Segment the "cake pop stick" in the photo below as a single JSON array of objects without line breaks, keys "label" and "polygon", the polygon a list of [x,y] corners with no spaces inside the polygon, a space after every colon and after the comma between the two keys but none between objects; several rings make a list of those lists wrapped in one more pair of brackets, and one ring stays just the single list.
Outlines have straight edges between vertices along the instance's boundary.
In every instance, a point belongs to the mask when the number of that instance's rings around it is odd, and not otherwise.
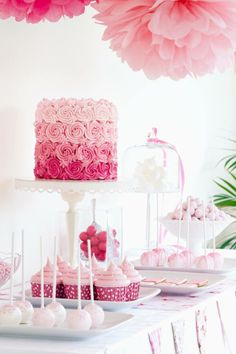
[{"label": "cake pop stick", "polygon": [[182,228],[182,221],[183,209],[182,202],[183,198],[181,194],[180,205],[179,213],[178,224],[178,229],[177,244],[177,254],[179,254],[179,247],[181,234]]},{"label": "cake pop stick", "polygon": [[43,256],[43,240],[41,235],[40,240],[40,265],[41,291],[41,307],[35,310],[33,315],[32,322],[34,326],[52,328],[55,323],[56,318],[55,317],[54,313],[48,308],[44,306],[44,277]]},{"label": "cake pop stick", "polygon": [[53,284],[52,301],[51,303],[47,305],[47,309],[51,310],[53,313],[55,317],[55,324],[56,326],[60,326],[65,320],[66,316],[66,311],[63,305],[60,303],[56,301],[56,296],[57,276],[57,237],[54,237],[54,247],[53,266]]},{"label": "cake pop stick", "polygon": [[213,246],[213,250],[208,255],[212,260],[214,264],[214,269],[218,269],[216,270],[222,269],[224,262],[224,258],[220,253],[216,252],[215,232],[215,206],[212,198],[211,202],[212,206],[212,232]]},{"label": "cake pop stick", "polygon": [[92,267],[91,248],[91,243],[89,239],[88,241],[88,255],[89,263],[90,283],[90,289],[91,303],[87,305],[86,305],[84,309],[89,313],[92,319],[92,327],[97,327],[103,323],[104,319],[104,313],[103,309],[94,302],[93,280],[92,271]]},{"label": "cake pop stick", "polygon": [[191,217],[190,210],[190,196],[188,196],[187,201],[187,226],[186,241],[186,248],[189,249],[190,245],[190,221]]},{"label": "cake pop stick", "polygon": [[21,301],[17,301],[15,304],[21,311],[22,312],[22,316],[21,323],[28,323],[31,321],[33,314],[34,310],[32,304],[28,301],[25,298],[25,255],[24,236],[24,230],[22,230],[21,233],[21,267],[22,275],[21,273],[22,279],[22,297]]},{"label": "cake pop stick", "polygon": [[148,193],[147,196],[146,213],[146,233],[147,247],[149,251],[151,247],[150,232],[150,193]]},{"label": "cake pop stick", "polygon": [[157,231],[156,242],[156,247],[158,250],[160,240],[159,219],[159,195],[160,194],[156,193],[156,212],[157,224],[157,228],[156,233]]},{"label": "cake pop stick", "polygon": [[205,204],[203,200],[202,204],[203,212],[203,227],[204,243],[204,255],[206,258],[206,215]]},{"label": "cake pop stick", "polygon": [[184,258],[185,262],[185,266],[189,268],[190,266],[191,268],[193,264],[195,259],[194,255],[190,249],[190,221],[191,217],[190,210],[190,196],[188,196],[187,201],[187,222],[186,241],[186,249],[181,252],[181,254]]},{"label": "cake pop stick", "polygon": [[14,276],[14,261],[15,245],[15,235],[13,231],[12,235],[11,244],[11,262],[10,279],[10,305],[13,305],[13,292]]}]

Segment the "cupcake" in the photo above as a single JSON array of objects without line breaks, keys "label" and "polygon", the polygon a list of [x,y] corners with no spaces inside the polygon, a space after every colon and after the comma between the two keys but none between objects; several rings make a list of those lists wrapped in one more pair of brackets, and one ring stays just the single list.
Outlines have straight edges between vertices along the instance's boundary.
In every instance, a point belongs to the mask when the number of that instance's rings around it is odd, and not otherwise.
[{"label": "cupcake", "polygon": [[64,281],[63,281],[69,271],[73,269],[68,262],[64,261],[62,257],[58,256],[57,257],[57,265],[58,269],[62,275],[62,280],[63,282],[62,287],[61,298],[65,298],[66,297],[64,289]]},{"label": "cupcake", "polygon": [[[74,269],[72,268],[71,270],[70,268],[63,279],[65,297],[69,299],[77,299],[78,297],[78,268]],[[90,291],[89,274],[89,270],[81,264],[81,299],[86,300],[90,300]]]},{"label": "cupcake", "polygon": [[111,262],[109,266],[106,271],[105,271],[95,280],[94,285],[94,295],[96,300],[107,301],[113,301],[117,302],[122,301],[126,301],[126,292],[127,288],[130,283],[127,277],[123,274],[122,270],[118,267],[112,262]]},{"label": "cupcake", "polygon": [[[47,297],[52,297],[53,287],[53,266],[48,257],[46,265],[44,267],[44,296]],[[31,286],[32,296],[35,297],[40,297],[41,295],[41,272],[37,272],[36,274],[31,277]],[[64,289],[62,281],[62,275],[57,269],[56,278],[56,297],[58,298],[62,297],[64,293]]]},{"label": "cupcake", "polygon": [[94,279],[97,279],[104,271],[103,267],[100,265],[96,258],[94,254],[93,253],[91,261],[92,267],[92,272],[94,276]]},{"label": "cupcake", "polygon": [[133,301],[137,299],[139,295],[140,285],[141,280],[142,278],[138,271],[135,269],[133,264],[129,262],[128,262],[127,258],[125,258],[120,267],[125,275],[126,275],[130,283],[127,288],[126,293],[126,301]]}]

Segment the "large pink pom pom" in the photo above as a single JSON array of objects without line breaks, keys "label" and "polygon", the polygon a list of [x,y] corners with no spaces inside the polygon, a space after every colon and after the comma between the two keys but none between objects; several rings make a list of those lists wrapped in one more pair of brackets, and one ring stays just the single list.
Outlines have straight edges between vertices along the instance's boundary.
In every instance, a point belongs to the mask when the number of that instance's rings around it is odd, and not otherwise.
[{"label": "large pink pom pom", "polygon": [[62,16],[66,16],[71,18],[79,15],[83,13],[86,5],[90,4],[91,0],[0,0],[0,18],[5,19],[10,17],[14,17],[18,21],[26,20],[26,22],[31,23],[36,23],[46,19],[50,21],[55,22],[59,20]]},{"label": "large pink pom pom", "polygon": [[95,17],[99,22],[107,26],[102,39],[111,41],[111,48],[136,71],[143,70],[148,78],[155,79],[161,76],[168,76],[174,79],[183,78],[187,75],[198,76],[213,72],[216,68],[221,71],[234,64],[234,54],[236,50],[236,1],[230,0],[130,0],[123,1],[119,0],[101,0],[92,6],[99,12]]}]

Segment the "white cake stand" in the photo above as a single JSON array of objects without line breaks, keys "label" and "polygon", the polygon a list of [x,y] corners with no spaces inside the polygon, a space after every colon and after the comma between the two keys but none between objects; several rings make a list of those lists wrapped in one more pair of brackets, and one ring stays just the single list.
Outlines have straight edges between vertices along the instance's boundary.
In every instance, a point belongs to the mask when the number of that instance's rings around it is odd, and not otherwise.
[{"label": "white cake stand", "polygon": [[78,203],[82,201],[86,193],[112,193],[131,192],[130,188],[125,182],[115,181],[73,181],[51,180],[19,179],[15,179],[15,187],[17,190],[35,192],[46,192],[51,193],[56,192],[60,194],[63,200],[67,203],[68,207],[66,214],[66,222],[68,238],[69,254],[69,260],[72,265],[76,264],[76,244],[77,240],[76,233],[76,207]]}]

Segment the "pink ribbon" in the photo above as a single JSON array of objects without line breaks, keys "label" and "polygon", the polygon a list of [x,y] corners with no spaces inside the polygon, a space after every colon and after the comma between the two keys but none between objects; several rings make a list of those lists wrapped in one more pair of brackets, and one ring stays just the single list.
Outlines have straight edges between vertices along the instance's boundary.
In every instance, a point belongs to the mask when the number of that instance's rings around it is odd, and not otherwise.
[{"label": "pink ribbon", "polygon": [[152,354],[161,354],[161,328],[159,328],[149,333],[149,340],[151,348]]}]

